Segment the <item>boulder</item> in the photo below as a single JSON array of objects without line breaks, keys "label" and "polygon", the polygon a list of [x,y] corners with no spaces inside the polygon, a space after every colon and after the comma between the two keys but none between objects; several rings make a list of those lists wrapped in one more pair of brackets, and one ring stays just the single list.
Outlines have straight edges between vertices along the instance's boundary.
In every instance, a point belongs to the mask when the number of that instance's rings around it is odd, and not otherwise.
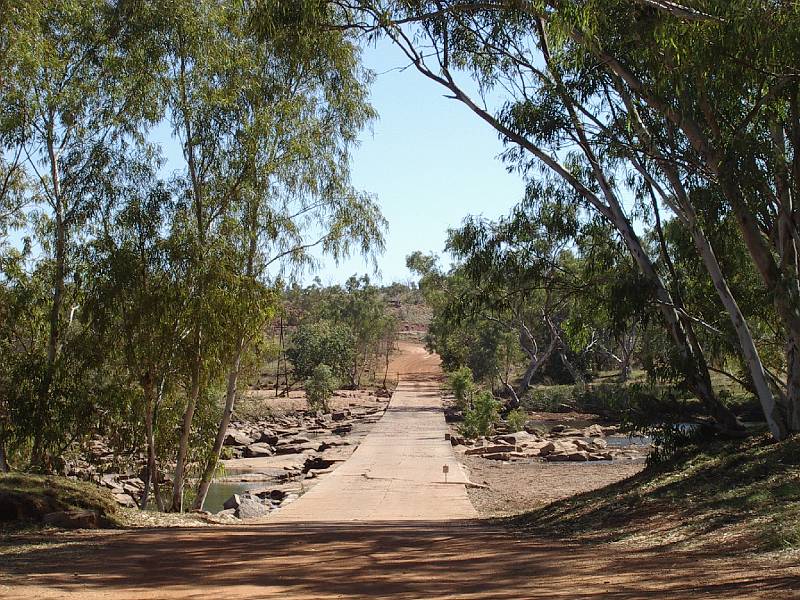
[{"label": "boulder", "polygon": [[227,500],[223,504],[223,508],[226,510],[235,510],[239,507],[241,500],[241,496],[238,494],[234,494]]},{"label": "boulder", "polygon": [[450,442],[452,446],[455,446],[464,445],[464,438],[460,436],[451,434],[450,437]]},{"label": "boulder", "polygon": [[124,493],[123,485],[118,481],[118,474],[114,473],[109,474],[105,474],[101,476],[100,481],[101,485],[110,489],[115,493]]},{"label": "boulder", "polygon": [[602,453],[593,453],[589,454],[589,460],[593,461],[612,460],[613,456],[610,452],[606,452]]},{"label": "boulder", "polygon": [[258,498],[251,496],[241,496],[239,505],[236,510],[235,516],[241,519],[250,519],[262,517],[268,515],[271,509],[271,507],[265,504]]},{"label": "boulder", "polygon": [[132,496],[127,493],[113,493],[114,500],[120,505],[124,507],[131,508],[135,508],[138,506],[136,502]]},{"label": "boulder", "polygon": [[254,440],[241,431],[235,430],[229,430],[226,435],[224,442],[224,446],[248,446],[254,443]]},{"label": "boulder", "polygon": [[74,510],[60,511],[48,513],[43,516],[43,522],[48,525],[64,528],[73,529],[81,528],[82,529],[91,529],[98,528],[100,524],[100,517],[97,511],[91,510],[80,510],[76,509]]},{"label": "boulder", "polygon": [[569,460],[569,456],[566,452],[560,451],[547,454],[544,458],[549,462],[565,462]]},{"label": "boulder", "polygon": [[297,454],[309,452],[319,452],[324,442],[315,441],[317,442],[308,441],[308,442],[289,445],[283,445],[275,447],[275,454],[280,455],[293,454]]},{"label": "boulder", "polygon": [[585,437],[602,437],[605,435],[602,427],[596,424],[594,424],[582,430]]},{"label": "boulder", "polygon": [[608,444],[606,440],[599,438],[595,438],[597,439],[593,439],[591,443],[594,448],[603,449],[607,448]]},{"label": "boulder", "polygon": [[235,509],[226,509],[213,514],[215,518],[221,521],[228,522],[234,522],[238,521]]},{"label": "boulder", "polygon": [[334,422],[345,421],[350,415],[350,411],[346,409],[342,410],[331,413],[331,417]]},{"label": "boulder", "polygon": [[267,429],[261,431],[258,438],[258,442],[267,444],[272,445],[277,444],[279,440],[279,436],[272,430]]},{"label": "boulder", "polygon": [[550,454],[556,451],[556,446],[554,442],[550,441],[545,443],[545,444],[538,448],[538,455],[542,457],[548,456]]},{"label": "boulder", "polygon": [[271,456],[274,454],[274,450],[269,444],[263,443],[254,443],[244,448],[244,458],[255,458]]},{"label": "boulder", "polygon": [[254,495],[263,500],[269,500],[276,503],[280,503],[285,499],[288,494],[286,491],[279,489],[273,489],[269,490],[264,490],[258,492]]},{"label": "boulder", "polygon": [[[584,433],[580,430],[563,426],[555,426],[550,432],[552,436],[557,437],[582,437]],[[555,429],[560,428],[557,430]]]}]

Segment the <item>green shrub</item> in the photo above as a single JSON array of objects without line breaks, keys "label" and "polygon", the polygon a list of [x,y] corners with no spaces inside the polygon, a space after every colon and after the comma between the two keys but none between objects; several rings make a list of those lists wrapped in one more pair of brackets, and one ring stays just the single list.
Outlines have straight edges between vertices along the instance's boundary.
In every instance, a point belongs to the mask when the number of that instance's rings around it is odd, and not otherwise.
[{"label": "green shrub", "polygon": [[475,387],[472,370],[469,367],[463,366],[449,374],[449,378],[448,383],[455,397],[457,406],[460,410],[465,411],[469,408],[473,397],[475,393]]},{"label": "green shrub", "polygon": [[506,417],[506,423],[511,432],[518,432],[523,430],[526,422],[528,420],[528,416],[526,412],[520,408],[518,408],[509,412]]},{"label": "green shrub", "polygon": [[493,397],[491,393],[487,391],[483,391],[474,395],[472,405],[464,411],[464,420],[459,429],[460,433],[467,438],[475,438],[481,436],[487,436],[492,434],[495,426],[499,420],[499,410],[501,403]]},{"label": "green shrub", "polygon": [[351,332],[345,325],[334,325],[327,322],[319,322],[302,325],[292,337],[290,346],[286,351],[286,355],[293,368],[294,377],[299,381],[313,377],[313,372],[319,364],[326,364],[335,376],[344,379],[348,377],[354,352],[355,341]]},{"label": "green shrub", "polygon": [[328,402],[332,396],[337,384],[337,381],[331,368],[325,364],[319,364],[313,370],[310,378],[305,383],[306,398],[310,409],[328,411]]}]

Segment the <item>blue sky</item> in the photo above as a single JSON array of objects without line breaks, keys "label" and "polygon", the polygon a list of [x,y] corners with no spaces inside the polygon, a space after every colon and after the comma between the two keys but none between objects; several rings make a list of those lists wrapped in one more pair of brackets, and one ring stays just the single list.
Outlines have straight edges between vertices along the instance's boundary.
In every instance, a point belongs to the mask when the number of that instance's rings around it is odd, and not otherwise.
[{"label": "blue sky", "polygon": [[[406,282],[411,276],[405,266],[405,256],[416,250],[442,254],[448,228],[458,226],[466,215],[501,216],[520,200],[524,191],[524,183],[518,174],[508,174],[497,156],[504,149],[496,133],[459,102],[443,97],[446,91],[410,67],[403,53],[388,40],[380,40],[377,46],[365,48],[364,65],[377,74],[371,88],[371,101],[379,116],[372,126],[362,133],[360,146],[353,152],[352,175],[354,186],[374,195],[389,223],[385,253],[378,258],[378,274],[374,273],[372,264],[359,257],[353,257],[337,265],[332,259],[323,257],[318,271],[304,274],[303,280],[308,283],[317,275],[324,284],[343,283],[350,275],[367,273],[376,283]],[[151,139],[160,144],[167,163],[164,169],[179,168],[182,162],[180,147],[165,121],[151,133]]]},{"label": "blue sky", "polygon": [[[361,146],[354,152],[353,181],[357,187],[375,194],[389,225],[385,254],[379,258],[380,280],[387,283],[409,279],[404,257],[415,250],[442,252],[447,228],[457,226],[467,214],[495,217],[504,214],[523,197],[524,183],[519,175],[507,173],[497,157],[503,148],[495,132],[460,103],[444,97],[445,90],[424,77],[412,68],[399,70],[408,65],[402,53],[388,42],[382,40],[377,47],[365,49],[364,63],[377,74],[372,87],[371,100],[380,117],[371,130],[363,132]],[[326,260],[317,274],[324,283],[339,283],[354,273],[369,272],[371,267],[358,257],[338,265]]]}]

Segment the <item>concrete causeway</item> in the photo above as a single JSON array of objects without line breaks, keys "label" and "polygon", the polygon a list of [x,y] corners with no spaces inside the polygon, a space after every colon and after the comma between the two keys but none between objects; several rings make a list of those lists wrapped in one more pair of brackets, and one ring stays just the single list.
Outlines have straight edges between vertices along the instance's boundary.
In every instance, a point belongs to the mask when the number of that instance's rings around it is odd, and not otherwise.
[{"label": "concrete causeway", "polygon": [[[445,439],[446,427],[442,407],[439,386],[432,378],[417,377],[409,381],[401,381],[385,413],[350,458],[296,501],[276,511],[266,522],[297,522],[388,521],[405,520],[428,521],[470,519],[478,516],[468,497],[465,484],[469,481],[464,468],[456,459],[450,443]],[[448,470],[445,482],[444,465]]]}]

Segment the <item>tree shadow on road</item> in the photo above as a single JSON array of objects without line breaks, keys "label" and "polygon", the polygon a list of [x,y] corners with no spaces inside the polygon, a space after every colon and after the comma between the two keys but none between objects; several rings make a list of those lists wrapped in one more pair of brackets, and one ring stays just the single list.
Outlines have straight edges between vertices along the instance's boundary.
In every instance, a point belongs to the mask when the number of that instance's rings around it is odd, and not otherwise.
[{"label": "tree shadow on road", "polygon": [[549,598],[723,598],[791,597],[799,582],[791,573],[750,569],[740,560],[727,562],[702,553],[660,553],[516,538],[502,529],[471,523],[399,522],[284,524],[198,529],[135,530],[111,536],[85,533],[86,551],[56,548],[26,550],[1,563],[0,572],[12,595],[16,585],[33,586],[37,597],[60,597],[70,593],[78,597],[171,598],[244,597],[319,598],[490,598],[494,599]]}]

